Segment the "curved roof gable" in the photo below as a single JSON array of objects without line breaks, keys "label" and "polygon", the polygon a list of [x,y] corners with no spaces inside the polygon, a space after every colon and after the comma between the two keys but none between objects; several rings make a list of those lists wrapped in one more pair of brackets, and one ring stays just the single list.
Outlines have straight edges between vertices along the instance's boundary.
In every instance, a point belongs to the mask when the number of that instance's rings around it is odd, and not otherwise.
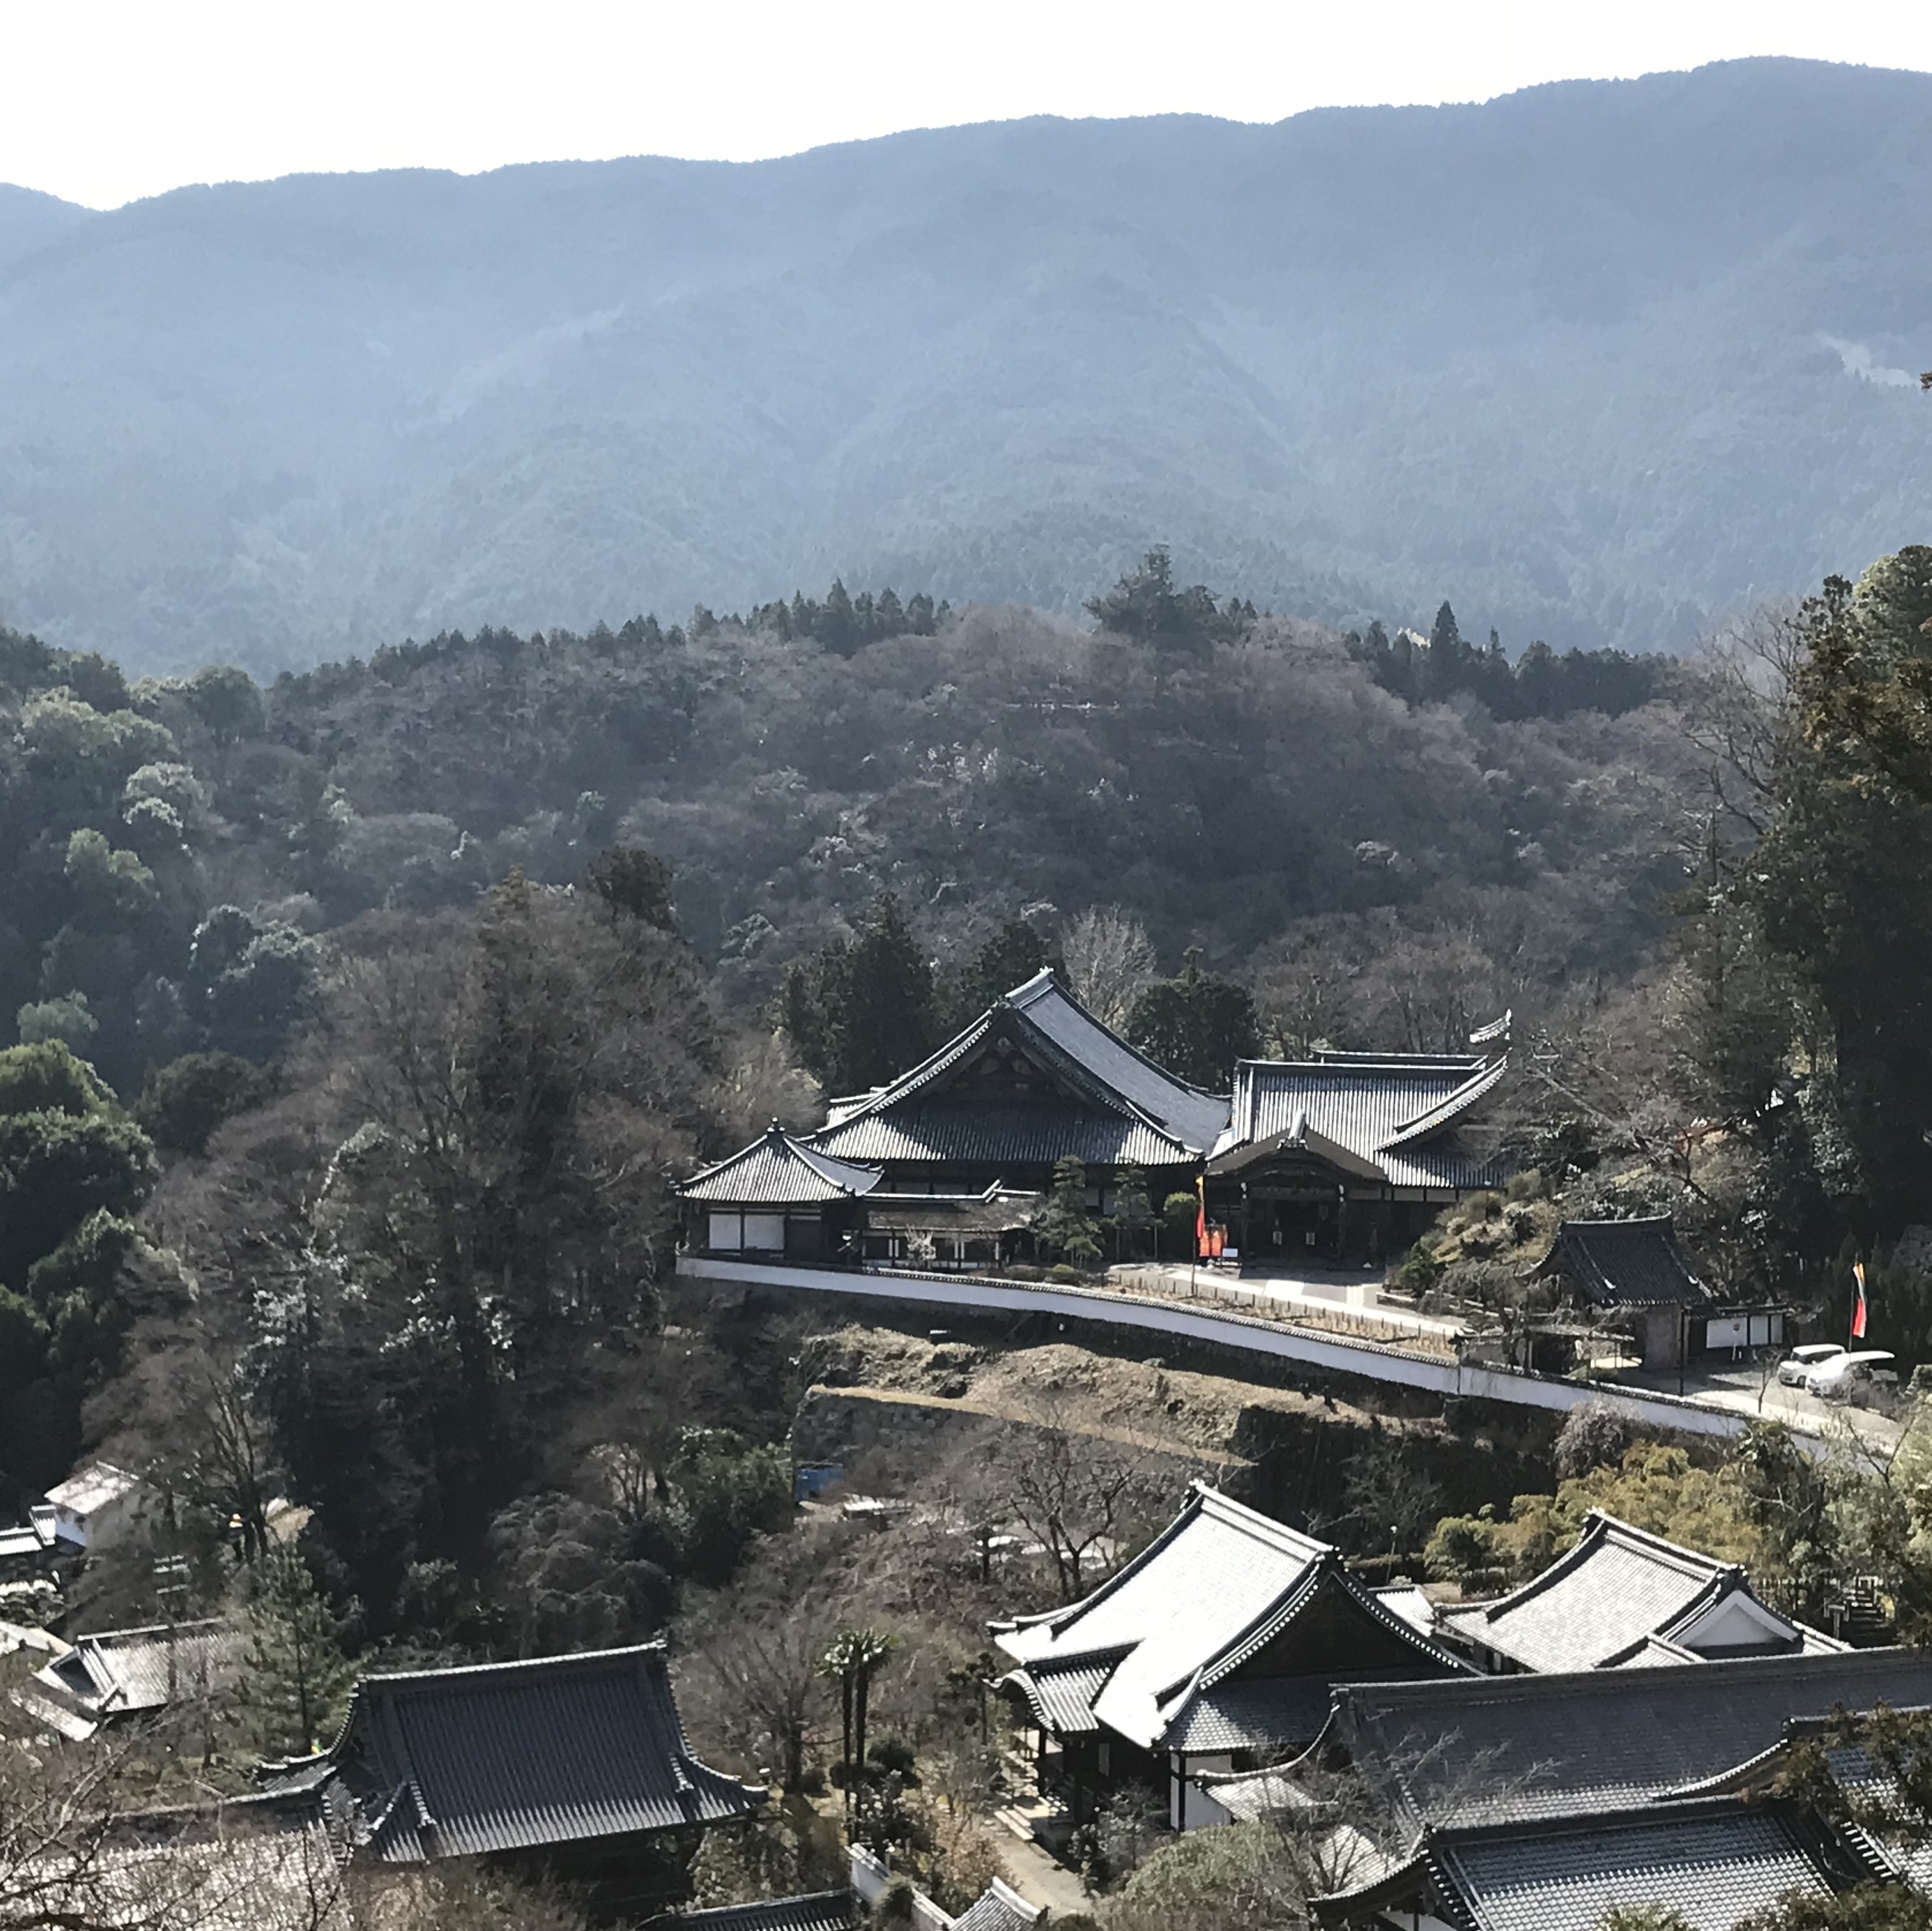
[{"label": "curved roof gable", "polygon": [[1699,1305],[1714,1297],[1696,1274],[1676,1235],[1673,1216],[1665,1215],[1616,1220],[1570,1220],[1562,1222],[1546,1258],[1536,1270],[1539,1276],[1559,1274],[1571,1280],[1593,1303],[1612,1306]]},{"label": "curved roof gable", "polygon": [[[1443,1625],[1456,1634],[1537,1672],[1600,1669],[1656,1657],[1661,1645],[1678,1650],[1683,1661],[1698,1659],[1680,1642],[1720,1600],[1734,1592],[1750,1593],[1743,1570],[1663,1540],[1599,1511],[1592,1511],[1578,1543],[1529,1583],[1491,1603],[1442,1612]],[[1778,1616],[1753,1599],[1762,1623],[1761,1648],[1768,1653],[1829,1642]]]},{"label": "curved roof gable", "polygon": [[1689,1668],[1679,1663],[1576,1673],[1520,1674],[1340,1687],[1329,1737],[1413,1826],[1448,1827],[1477,1822],[1612,1810],[1686,1791],[1755,1759],[1779,1741],[1790,1720],[1888,1704],[1896,1709],[1932,1704],[1932,1653],[1898,1648],[1718,1660]]},{"label": "curved roof gable", "polygon": [[[1035,1110],[949,1091],[949,1078],[999,1041],[1009,1041],[1059,1086],[1070,1114],[1083,1108],[1114,1117],[1120,1124],[1108,1128],[1100,1156],[1163,1165],[1201,1159],[1227,1123],[1228,1102],[1174,1079],[1091,1015],[1044,970],[1004,997],[928,1060],[879,1090],[836,1101],[831,1120],[811,1144],[838,1157],[952,1159],[982,1153],[992,1159],[1035,1158],[1024,1118],[1007,1118]],[[1083,1150],[1066,1141],[1078,1132],[1065,1120],[1054,1123],[1041,1145],[1068,1153]]]},{"label": "curved roof gable", "polygon": [[1177,1519],[1135,1559],[1087,1597],[1061,1610],[994,1627],[998,1646],[1023,1666],[1013,1679],[1040,1709],[1047,1707],[1055,1684],[1070,1680],[1075,1666],[1111,1665],[1096,1690],[1083,1679],[1079,1687],[1096,1722],[1148,1748],[1191,1723],[1201,1701],[1286,1628],[1327,1583],[1348,1591],[1369,1615],[1424,1660],[1446,1672],[1462,1666],[1352,1585],[1334,1549],[1197,1483]]},{"label": "curved roof gable", "polygon": [[1454,1130],[1471,1119],[1508,1075],[1509,1058],[1444,1055],[1374,1055],[1335,1053],[1306,1061],[1241,1060],[1237,1066],[1230,1122],[1214,1151],[1214,1164],[1220,1171],[1235,1171],[1281,1151],[1299,1147],[1395,1186],[1473,1187],[1497,1184],[1504,1175],[1499,1162],[1473,1153],[1456,1140]]},{"label": "curved roof gable", "polygon": [[766,1798],[702,1764],[691,1754],[672,1694],[662,1642],[553,1659],[362,1677],[339,1735],[323,1757],[286,1766],[291,1790],[317,1792],[337,1781],[354,1808],[353,1838],[362,1855],[383,1863],[417,1863],[724,1821],[751,1814]]},{"label": "curved roof gable", "polygon": [[881,1178],[880,1169],[837,1159],[792,1137],[774,1120],[765,1135],[726,1160],[698,1174],[676,1189],[686,1199],[740,1204],[781,1204],[819,1202],[862,1196],[876,1189]]}]

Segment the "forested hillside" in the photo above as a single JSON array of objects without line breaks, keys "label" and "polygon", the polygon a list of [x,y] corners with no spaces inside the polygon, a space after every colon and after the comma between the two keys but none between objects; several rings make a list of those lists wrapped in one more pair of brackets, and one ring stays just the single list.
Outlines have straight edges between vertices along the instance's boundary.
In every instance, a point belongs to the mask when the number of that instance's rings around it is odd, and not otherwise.
[{"label": "forested hillside", "polygon": [[1187,570],[1272,609],[1331,621],[1420,623],[1447,594],[1476,636],[1499,626],[1508,643],[1684,648],[1714,613],[1911,541],[1932,479],[1932,439],[1912,373],[1932,363],[1932,78],[1800,62],[1746,61],[1624,83],[1551,85],[1478,106],[1316,112],[1269,128],[1177,117],[1118,123],[1040,121],[913,133],[743,167],[646,160],[517,168],[472,180],[425,172],[185,190],[101,214],[9,193],[0,223],[0,619],[149,670],[238,660],[260,673],[483,623],[590,626],[706,600],[740,608],[835,577],[1066,611],[1164,531]]},{"label": "forested hillside", "polygon": [[[567,885],[607,846],[644,847],[670,864],[680,923],[740,1010],[768,1000],[786,962],[848,929],[882,889],[895,892],[941,961],[965,952],[1023,911],[1049,935],[1088,907],[1117,906],[1145,923],[1168,969],[1196,943],[1216,968],[1264,971],[1300,953],[1401,977],[1405,934],[1426,950],[1460,947],[1497,1007],[1580,976],[1627,976],[1654,945],[1694,839],[1687,802],[1690,752],[1645,673],[1615,718],[1590,707],[1514,718],[1514,673],[1481,697],[1484,655],[1466,650],[1467,687],[1418,692],[1389,652],[1306,625],[1240,616],[1204,634],[1130,635],[1007,607],[950,617],[932,634],[827,643],[778,618],[573,633],[455,634],[260,687],[234,669],[129,686],[114,666],[12,639],[0,1011],[55,1027],[58,1001],[85,998],[95,1060],[124,1089],[184,1050],[270,1056],[299,1009],[316,936],[368,911],[462,907],[515,868],[536,881]],[[1431,1008],[1410,1030],[1455,1030]]]}]

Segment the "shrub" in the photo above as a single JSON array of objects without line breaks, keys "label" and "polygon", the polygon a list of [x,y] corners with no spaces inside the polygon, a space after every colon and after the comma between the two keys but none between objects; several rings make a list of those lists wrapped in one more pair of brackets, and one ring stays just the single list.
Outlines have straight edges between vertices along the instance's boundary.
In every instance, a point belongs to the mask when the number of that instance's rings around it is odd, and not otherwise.
[{"label": "shrub", "polygon": [[1438,1522],[1426,1546],[1424,1560],[1431,1576],[1467,1588],[1494,1573],[1499,1565],[1492,1510],[1486,1507],[1476,1516],[1448,1516]]},{"label": "shrub", "polygon": [[1419,1297],[1432,1288],[1444,1272],[1443,1264],[1430,1249],[1420,1244],[1411,1250],[1394,1272],[1394,1285],[1402,1290]]}]

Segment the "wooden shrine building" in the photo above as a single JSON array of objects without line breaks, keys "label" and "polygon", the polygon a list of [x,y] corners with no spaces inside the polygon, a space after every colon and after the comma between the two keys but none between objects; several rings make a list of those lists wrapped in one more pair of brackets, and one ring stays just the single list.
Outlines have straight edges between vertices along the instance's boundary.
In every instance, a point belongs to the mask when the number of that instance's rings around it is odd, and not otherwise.
[{"label": "wooden shrine building", "polygon": [[1706,1346],[1706,1327],[1716,1297],[1696,1275],[1676,1235],[1673,1219],[1667,1216],[1615,1220],[1574,1220],[1562,1222],[1536,1276],[1552,1281],[1579,1307],[1628,1322],[1646,1369],[1674,1369]]},{"label": "wooden shrine building", "polygon": [[1438,1609],[1434,1627],[1444,1644],[1468,1654],[1486,1672],[1570,1672],[1658,1663],[1682,1665],[1742,1657],[1838,1652],[1844,1643],[1784,1616],[1755,1597],[1744,1568],[1666,1540],[1598,1510],[1591,1510],[1576,1543],[1527,1584],[1495,1600]]},{"label": "wooden shrine building", "polygon": [[1204,1800],[1196,1780],[1203,1774],[1248,1768],[1306,1747],[1324,1728],[1336,1682],[1454,1675],[1469,1669],[1348,1573],[1336,1549],[1198,1483],[1177,1518],[1145,1550],[1085,1598],[1059,1611],[992,1625],[996,1645],[1016,1665],[1000,1688],[1025,1705],[1038,1734],[1041,1773],[1078,1816],[1120,1785],[1161,1791],[1176,1829],[1222,1820],[1224,1813]]},{"label": "wooden shrine building", "polygon": [[1174,1079],[1088,1012],[1044,970],[1002,998],[930,1058],[882,1088],[832,1100],[823,1129],[794,1139],[775,1126],[762,1141],[683,1183],[688,1245],[708,1252],[838,1255],[953,1267],[996,1263],[1028,1245],[1059,1161],[1076,1157],[1086,1167],[1089,1204],[1096,1213],[1111,1212],[1123,1169],[1139,1168],[1156,1208],[1168,1191],[1193,1189],[1203,1162],[1227,1124],[1228,1101]]},{"label": "wooden shrine building", "polygon": [[270,1766],[261,1795],[248,1801],[266,1815],[326,1826],[356,1864],[403,1867],[471,1858],[579,1888],[594,1918],[633,1918],[688,1896],[686,1872],[706,1828],[750,1818],[768,1796],[709,1768],[692,1755],[674,1698],[662,1642],[546,1659],[361,1677],[340,1733],[322,1753]]},{"label": "wooden shrine building", "polygon": [[1216,1143],[1206,1168],[1208,1216],[1224,1224],[1246,1267],[1383,1265],[1410,1246],[1444,1207],[1465,1194],[1501,1186],[1509,1170],[1482,1119],[1508,1073],[1507,1019],[1472,1036],[1471,1055],[1379,1054],[1334,1051],[1304,1061],[1243,1060],[1237,1066],[1229,1125]]},{"label": "wooden shrine building", "polygon": [[832,1100],[824,1127],[795,1138],[775,1125],[762,1140],[683,1183],[688,1247],[705,1253],[876,1261],[944,1268],[979,1267],[1032,1255],[1032,1234],[1061,1160],[1082,1162],[1091,1211],[1111,1214],[1124,1171],[1138,1170],[1156,1211],[1167,1195],[1205,1184],[1207,1213],[1246,1265],[1359,1265],[1390,1260],[1409,1246],[1447,1202],[1502,1182],[1508,1170],[1482,1117],[1508,1073],[1508,1019],[1473,1036],[1469,1055],[1322,1053],[1308,1062],[1241,1061],[1231,1099],[1178,1081],[1096,1018],[1044,970],[1003,997],[933,1056],[884,1087]]}]

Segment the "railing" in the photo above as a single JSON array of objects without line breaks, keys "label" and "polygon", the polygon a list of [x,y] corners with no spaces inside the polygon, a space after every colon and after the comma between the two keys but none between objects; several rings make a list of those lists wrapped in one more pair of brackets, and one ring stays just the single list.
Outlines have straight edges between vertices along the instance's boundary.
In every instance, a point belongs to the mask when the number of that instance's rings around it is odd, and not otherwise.
[{"label": "railing", "polygon": [[[1598,1401],[1652,1426],[1727,1437],[1740,1433],[1754,1417],[1690,1396],[1630,1390],[1505,1367],[1468,1363],[1409,1345],[1340,1333],[1246,1312],[1207,1308],[1107,1288],[890,1268],[875,1264],[840,1267],[774,1261],[752,1262],[686,1253],[679,1257],[678,1271],[686,1278],[874,1297],[984,1312],[1044,1315],[1144,1330],[1182,1339],[1264,1354],[1322,1370],[1414,1387],[1451,1398],[1487,1400],[1562,1413],[1586,1401]],[[1789,1425],[1799,1435],[1817,1433],[1794,1419]]]},{"label": "railing", "polygon": [[[1185,1290],[1168,1270],[1150,1267],[1118,1273],[1108,1284],[1119,1291],[1174,1302],[1204,1300],[1306,1327],[1372,1340],[1411,1341],[1424,1344],[1431,1353],[1453,1354],[1443,1331],[1444,1325],[1390,1310],[1364,1309],[1309,1297],[1270,1292],[1268,1288],[1205,1270],[1192,1273]],[[1147,1278],[1150,1272],[1157,1277],[1152,1283]]]}]

